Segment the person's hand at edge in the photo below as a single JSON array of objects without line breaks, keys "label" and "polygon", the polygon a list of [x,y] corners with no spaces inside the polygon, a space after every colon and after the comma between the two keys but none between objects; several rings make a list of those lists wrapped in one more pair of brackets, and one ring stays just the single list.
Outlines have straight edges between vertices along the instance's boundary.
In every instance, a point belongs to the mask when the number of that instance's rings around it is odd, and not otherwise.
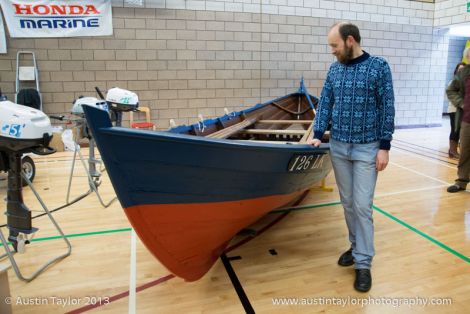
[{"label": "person's hand at edge", "polygon": [[381,171],[385,169],[387,167],[389,160],[389,151],[387,150],[379,150],[376,157],[376,169],[377,171]]},{"label": "person's hand at edge", "polygon": [[307,140],[307,144],[311,145],[315,147],[319,147],[321,143],[321,140],[314,138],[310,138]]}]

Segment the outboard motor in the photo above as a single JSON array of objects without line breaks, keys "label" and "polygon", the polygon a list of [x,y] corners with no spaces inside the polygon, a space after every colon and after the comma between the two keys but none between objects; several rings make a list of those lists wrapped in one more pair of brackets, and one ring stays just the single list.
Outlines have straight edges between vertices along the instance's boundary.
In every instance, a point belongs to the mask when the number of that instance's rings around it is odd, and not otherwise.
[{"label": "outboard motor", "polygon": [[22,167],[21,158],[24,153],[32,153],[40,155],[45,155],[54,153],[55,149],[50,148],[49,144],[52,138],[52,127],[49,119],[42,111],[14,103],[7,100],[5,101],[0,101],[0,170],[8,171],[7,210],[7,226],[9,230],[9,235],[8,239],[12,242],[15,251],[18,251],[18,243],[25,239],[24,235],[32,234],[39,229],[32,227],[32,219],[31,212],[26,206],[23,201],[22,192],[22,176],[21,178]]},{"label": "outboard motor", "polygon": [[[137,111],[139,104],[138,95],[128,90],[123,89],[115,87],[107,91],[106,100],[108,104],[109,109],[112,114],[112,119],[115,123],[116,126],[122,126],[122,112]],[[97,89],[98,94],[103,98],[101,92]]]},{"label": "outboard motor", "polygon": [[[80,97],[74,101],[71,113],[73,114],[81,118],[81,119],[77,121],[77,128],[82,136],[88,138],[89,142],[89,171],[90,175],[94,178],[99,178],[101,174],[96,168],[96,163],[100,163],[95,157],[95,149],[94,151],[95,144],[91,134],[89,131],[86,121],[82,105],[89,105],[103,110],[108,111],[108,106],[106,100],[100,100],[94,97]],[[100,184],[96,180],[95,185]]]},{"label": "outboard motor", "polygon": [[88,138],[88,139],[92,138],[88,131],[88,127],[87,127],[84,113],[82,105],[89,105],[103,110],[108,111],[108,106],[106,102],[107,101],[96,99],[98,98],[92,97],[84,97],[82,96],[75,100],[72,108],[71,113],[81,118],[83,120],[79,121],[78,121],[81,125],[83,128],[83,136]]},{"label": "outboard motor", "polygon": [[74,101],[73,106],[71,111],[72,113],[73,114],[83,118],[85,118],[84,112],[82,106],[86,104],[87,105],[93,106],[103,110],[108,111],[108,106],[106,101],[104,100],[100,100],[94,97],[80,97]]}]

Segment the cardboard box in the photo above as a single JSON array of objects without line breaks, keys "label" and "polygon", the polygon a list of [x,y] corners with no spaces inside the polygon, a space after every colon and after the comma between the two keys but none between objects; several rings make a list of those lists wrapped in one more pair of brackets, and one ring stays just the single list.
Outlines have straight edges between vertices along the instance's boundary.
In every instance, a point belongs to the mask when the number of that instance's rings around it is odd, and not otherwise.
[{"label": "cardboard box", "polygon": [[56,149],[57,152],[63,152],[64,150],[64,145],[62,141],[62,136],[61,138],[62,133],[60,132],[53,132],[53,137],[49,145],[52,148]]}]

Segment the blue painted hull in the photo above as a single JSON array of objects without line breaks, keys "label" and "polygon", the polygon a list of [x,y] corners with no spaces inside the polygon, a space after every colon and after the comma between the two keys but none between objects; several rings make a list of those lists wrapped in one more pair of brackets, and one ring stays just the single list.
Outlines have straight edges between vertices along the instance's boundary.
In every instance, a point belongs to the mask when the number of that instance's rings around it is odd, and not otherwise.
[{"label": "blue painted hull", "polygon": [[[297,154],[328,154],[328,148],[314,149],[307,145],[292,145],[241,143],[228,140],[209,139],[162,132],[142,131],[120,128],[103,129],[95,137],[121,204],[125,207],[146,204],[164,204],[233,201],[280,194],[287,194],[307,188],[326,176],[331,168],[329,158],[325,158],[323,167],[307,172],[288,172],[289,161]],[[111,164],[106,159],[112,159]]]}]

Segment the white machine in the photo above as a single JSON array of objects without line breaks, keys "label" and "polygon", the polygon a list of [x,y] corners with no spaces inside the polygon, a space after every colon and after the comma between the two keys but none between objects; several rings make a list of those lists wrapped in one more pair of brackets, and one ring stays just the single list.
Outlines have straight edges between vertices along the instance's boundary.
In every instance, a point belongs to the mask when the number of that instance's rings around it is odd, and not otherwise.
[{"label": "white machine", "polygon": [[47,147],[49,141],[52,136],[52,128],[49,118],[42,111],[25,106],[16,104],[10,101],[0,101],[0,136],[2,139],[0,147],[7,147],[14,151],[20,151],[24,149],[32,150],[35,146],[42,147],[40,146]]},{"label": "white machine", "polygon": [[[48,146],[52,137],[52,128],[49,118],[42,111],[5,100],[0,102],[0,171],[8,171],[8,176],[6,206],[7,227],[10,235],[5,239],[0,227],[0,240],[18,278],[28,282],[32,280],[54,263],[59,261],[71,254],[71,245],[35,189],[22,164],[22,156],[26,153],[34,153],[40,155],[52,154],[56,151]],[[67,252],[49,261],[35,272],[31,277],[23,277],[13,255],[17,253],[24,253],[25,245],[30,243],[30,240],[38,229],[32,226],[32,211],[23,203],[22,188],[24,181],[28,184],[43,208],[67,245]],[[9,247],[10,243],[14,247],[12,252]]]},{"label": "white machine", "polygon": [[16,104],[10,101],[0,101],[0,170],[8,172],[7,220],[10,231],[10,240],[14,241],[19,232],[28,233],[35,232],[31,225],[31,213],[27,207],[23,204],[22,193],[22,165],[21,158],[24,153],[33,153],[41,155],[46,155],[56,152],[48,146],[52,137],[52,130],[49,118],[41,111],[28,107]]},{"label": "white machine", "polygon": [[108,111],[108,105],[106,101],[104,100],[100,100],[94,97],[81,97],[77,99],[76,99],[73,104],[72,111],[71,109],[72,114],[82,117],[84,117],[83,107],[81,106],[85,105],[89,105],[103,110]]},{"label": "white machine", "polygon": [[[14,248],[14,252],[24,252],[25,245],[30,243],[29,239],[39,229],[32,227],[32,213],[23,201],[22,191],[23,181],[27,182],[50,218],[56,224],[52,217],[37,193],[26,174],[22,174],[22,156],[26,153],[33,153],[41,155],[46,155],[56,152],[49,145],[52,135],[52,128],[49,118],[41,111],[5,100],[0,102],[0,171],[8,171],[8,183],[6,203],[7,226],[9,233],[8,240]],[[69,255],[71,248],[69,244],[69,252],[51,261],[40,269],[30,279],[22,276],[10,250],[7,242],[0,229],[0,238],[8,256],[17,275],[22,280],[29,281],[33,279],[43,271],[51,264]],[[57,224],[57,229],[61,231]]]},{"label": "white machine", "polygon": [[138,109],[139,104],[139,100],[137,94],[128,90],[123,89],[116,87],[109,89],[105,98],[98,87],[94,87],[101,99],[105,99],[108,104],[111,115],[111,120],[114,121],[116,126],[122,126],[122,112],[135,111]]},{"label": "white machine", "polygon": [[139,104],[139,100],[137,94],[128,90],[123,89],[116,87],[109,89],[106,96],[106,101],[107,101],[111,109],[122,111],[132,111],[137,109]]},{"label": "white machine", "polygon": [[[6,157],[7,152],[17,152],[23,155],[21,159],[21,167],[28,180],[32,182],[35,176],[35,166],[32,158],[22,154],[32,152],[38,154],[48,154],[54,152],[47,148],[52,136],[52,130],[49,118],[41,111],[27,106],[19,105],[8,100],[0,101],[0,149]],[[8,163],[0,161],[0,171],[8,171]],[[22,186],[26,186],[27,182],[22,179]]]}]

